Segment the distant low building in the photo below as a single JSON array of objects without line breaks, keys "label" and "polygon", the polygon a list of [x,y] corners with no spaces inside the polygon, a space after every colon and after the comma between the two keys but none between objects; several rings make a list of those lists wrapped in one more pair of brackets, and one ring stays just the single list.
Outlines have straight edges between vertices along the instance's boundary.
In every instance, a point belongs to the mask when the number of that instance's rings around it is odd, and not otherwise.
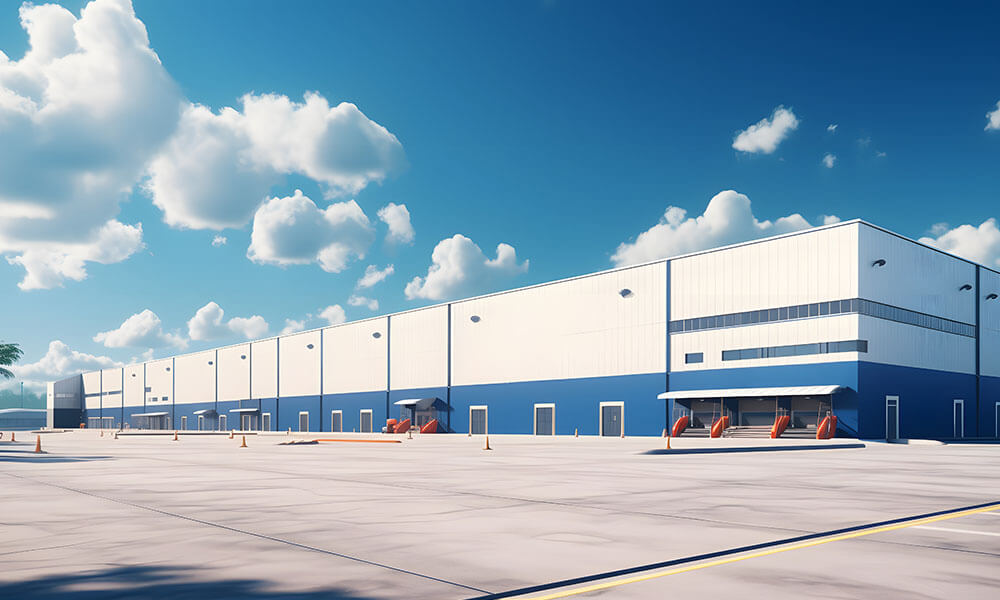
[{"label": "distant low building", "polygon": [[0,409],[0,430],[11,429],[37,429],[46,426],[47,411],[44,409],[33,409],[11,408],[9,409]]}]

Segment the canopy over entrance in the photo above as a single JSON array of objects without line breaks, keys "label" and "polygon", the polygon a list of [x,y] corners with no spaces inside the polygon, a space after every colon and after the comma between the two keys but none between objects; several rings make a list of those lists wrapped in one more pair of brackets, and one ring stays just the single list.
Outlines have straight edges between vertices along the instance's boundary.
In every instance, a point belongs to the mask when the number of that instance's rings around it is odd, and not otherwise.
[{"label": "canopy over entrance", "polygon": [[414,398],[401,400],[394,403],[396,406],[408,407],[418,411],[433,410],[448,410],[447,404],[437,397],[429,397],[427,398]]},{"label": "canopy over entrance", "polygon": [[740,388],[670,391],[657,395],[658,399],[699,399],[776,397],[787,396],[818,396],[829,395],[846,388],[840,385],[823,385],[819,386],[774,387],[760,388]]}]

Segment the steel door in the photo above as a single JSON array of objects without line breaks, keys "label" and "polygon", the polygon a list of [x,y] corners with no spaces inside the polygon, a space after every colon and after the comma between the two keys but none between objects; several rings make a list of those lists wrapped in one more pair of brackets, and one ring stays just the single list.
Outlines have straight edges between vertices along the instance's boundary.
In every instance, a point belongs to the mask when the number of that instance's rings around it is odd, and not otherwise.
[{"label": "steel door", "polygon": [[621,436],[622,432],[622,417],[623,407],[619,405],[607,405],[601,407],[601,415],[602,425],[601,432],[603,436]]}]

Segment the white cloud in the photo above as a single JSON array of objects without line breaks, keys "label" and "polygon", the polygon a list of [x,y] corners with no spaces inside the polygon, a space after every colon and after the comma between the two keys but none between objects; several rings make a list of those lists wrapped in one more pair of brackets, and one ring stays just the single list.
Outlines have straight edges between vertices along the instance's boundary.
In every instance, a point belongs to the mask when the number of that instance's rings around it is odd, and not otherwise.
[{"label": "white cloud", "polygon": [[773,112],[770,119],[766,118],[738,133],[733,142],[732,147],[737,150],[750,153],[761,153],[769,154],[773,153],[781,142],[787,137],[789,133],[798,127],[799,122],[792,110],[779,106]]},{"label": "white cloud", "polygon": [[367,306],[368,309],[372,311],[377,311],[379,307],[379,300],[359,295],[351,295],[348,300],[348,304],[352,306]]},{"label": "white cloud", "polygon": [[213,300],[197,310],[195,314],[188,322],[188,335],[193,340],[209,340],[223,338],[236,334],[246,339],[252,339],[262,337],[269,329],[268,323],[259,314],[247,318],[241,317],[234,317],[225,322],[223,309]]},{"label": "white cloud", "polygon": [[87,262],[120,262],[141,246],[141,227],[115,222],[119,204],[142,175],[148,158],[171,135],[179,118],[182,99],[176,86],[149,45],[147,33],[127,0],[95,0],[82,9],[79,19],[68,10],[53,4],[36,6],[26,3],[20,9],[21,26],[28,34],[29,48],[21,60],[11,60],[0,51],[0,186],[0,253],[27,270],[21,289],[47,288],[59,285],[66,279],[85,279]]},{"label": "white cloud", "polygon": [[822,215],[821,220],[823,225],[830,225],[835,224],[841,222],[840,217],[833,215]]},{"label": "white cloud", "polygon": [[380,209],[377,214],[380,220],[387,224],[389,231],[387,238],[388,241],[393,242],[407,244],[412,242],[415,236],[415,232],[410,221],[410,214],[405,204],[398,205],[391,202]]},{"label": "white cloud", "polygon": [[[639,234],[634,242],[624,242],[619,245],[611,259],[617,266],[635,264],[686,253],[804,229],[811,227],[810,223],[798,213],[782,217],[773,222],[766,220],[761,222],[752,214],[750,198],[731,189],[716,194],[709,202],[703,214],[689,219],[685,209],[670,205],[658,224]],[[824,216],[823,223],[832,223],[840,220],[833,216]]]},{"label": "white cloud", "polygon": [[998,101],[996,109],[992,111],[987,113],[986,117],[988,121],[985,130],[1000,130],[1000,101]]},{"label": "white cloud", "polygon": [[837,157],[830,153],[828,153],[823,156],[822,163],[826,168],[831,169],[834,167]]},{"label": "white cloud", "polygon": [[211,243],[212,247],[219,247],[227,244],[227,237],[220,235],[215,235]]},{"label": "white cloud", "polygon": [[879,158],[883,158],[887,156],[887,153],[883,151],[878,151],[875,155]]},{"label": "white cloud", "polygon": [[7,257],[8,262],[25,268],[25,276],[18,286],[21,290],[47,289],[61,286],[66,279],[81,281],[87,277],[86,262],[110,264],[124,260],[143,247],[141,222],[133,227],[114,220],[110,220],[92,234],[91,239],[78,242],[24,242],[20,246],[21,255]]},{"label": "white cloud", "polygon": [[37,388],[43,388],[47,382],[57,380],[83,372],[122,365],[108,356],[98,356],[87,354],[72,350],[63,342],[59,340],[54,340],[49,343],[47,351],[37,362],[21,365],[14,365],[12,369],[17,380],[24,381],[26,387]]},{"label": "white cloud", "polygon": [[365,289],[370,288],[384,280],[394,273],[394,266],[391,264],[380,270],[374,265],[367,266],[363,275],[358,281],[356,285],[357,289]]},{"label": "white cloud", "polygon": [[324,271],[335,273],[344,270],[352,258],[363,258],[374,237],[374,233],[369,220],[357,203],[353,200],[332,204],[325,209],[319,209],[312,200],[297,189],[292,197],[272,198],[259,208],[254,216],[251,242],[246,255],[255,262],[273,264],[283,266],[316,262]]},{"label": "white cloud", "polygon": [[219,229],[244,226],[283,175],[304,175],[321,184],[327,197],[358,193],[373,182],[380,182],[406,165],[402,146],[393,134],[367,117],[353,104],[345,102],[333,107],[319,94],[307,93],[302,104],[280,94],[244,95],[241,99],[242,111],[227,107],[215,113],[203,106],[191,105],[185,110],[177,133],[152,163],[147,188],[155,204],[163,210],[165,222],[177,227],[200,229]]},{"label": "white cloud", "polygon": [[830,124],[826,127],[827,131],[834,134],[838,126],[837,124]]},{"label": "white cloud", "polygon": [[281,331],[279,335],[286,335],[299,332],[305,330],[305,319],[296,321],[296,320],[286,318],[284,327]]},{"label": "white cloud", "polygon": [[424,298],[436,300],[490,290],[521,273],[528,271],[529,261],[518,264],[515,248],[503,242],[497,246],[495,259],[488,259],[479,247],[470,239],[460,234],[456,234],[452,237],[441,240],[435,247],[432,253],[432,262],[425,277],[416,277],[406,285],[405,294],[408,299]]},{"label": "white cloud", "polygon": [[96,334],[92,339],[97,342],[102,343],[107,347],[112,348],[134,347],[157,348],[166,346],[185,347],[187,343],[181,336],[164,332],[160,318],[152,310],[146,309],[141,312],[134,314],[125,320],[118,328]]},{"label": "white cloud", "polygon": [[346,315],[344,309],[339,305],[335,304],[327,307],[319,313],[319,317],[325,319],[329,325],[337,325],[346,322]]},{"label": "white cloud", "polygon": [[964,224],[954,228],[949,228],[947,224],[937,224],[931,229],[933,237],[922,237],[919,241],[976,262],[995,268],[1000,267],[1000,229],[995,218],[989,218],[978,226]]}]

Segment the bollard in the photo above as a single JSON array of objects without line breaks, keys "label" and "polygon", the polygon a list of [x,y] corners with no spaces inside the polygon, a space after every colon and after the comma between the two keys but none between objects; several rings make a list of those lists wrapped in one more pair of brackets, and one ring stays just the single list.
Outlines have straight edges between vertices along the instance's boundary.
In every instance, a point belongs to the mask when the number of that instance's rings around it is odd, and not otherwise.
[{"label": "bollard", "polygon": [[408,439],[412,439],[412,429],[407,429]]},{"label": "bollard", "polygon": [[290,435],[291,433],[291,429],[289,426],[287,430],[287,435]]},{"label": "bollard", "polygon": [[492,450],[489,444],[489,439],[488,435],[486,435],[485,440],[485,445],[484,450]]},{"label": "bollard", "polygon": [[42,453],[40,435],[39,435],[37,436],[36,437],[36,444],[34,452],[37,453]]},{"label": "bollard", "polygon": [[242,442],[240,448],[247,448],[246,439],[245,435],[243,435],[242,438]]},{"label": "bollard", "polygon": [[179,440],[178,436],[178,432],[175,430],[173,438],[173,441],[177,441]]},{"label": "bollard", "polygon": [[578,429],[577,427],[574,431],[574,437],[576,438],[580,437],[578,435]]},{"label": "bollard", "polygon": [[118,431],[115,431],[114,434],[114,439],[117,440],[118,438]]},{"label": "bollard", "polygon": [[233,431],[231,431],[229,437],[229,439],[234,439],[234,435]]},{"label": "bollard", "polygon": [[99,437],[103,437],[103,428],[100,432],[100,433]]},{"label": "bollard", "polygon": [[16,441],[15,436],[15,432],[12,431],[11,436],[11,441],[12,443]]},{"label": "bollard", "polygon": [[665,427],[662,431],[661,437],[665,437],[664,438],[668,437],[667,434],[667,430]]}]

